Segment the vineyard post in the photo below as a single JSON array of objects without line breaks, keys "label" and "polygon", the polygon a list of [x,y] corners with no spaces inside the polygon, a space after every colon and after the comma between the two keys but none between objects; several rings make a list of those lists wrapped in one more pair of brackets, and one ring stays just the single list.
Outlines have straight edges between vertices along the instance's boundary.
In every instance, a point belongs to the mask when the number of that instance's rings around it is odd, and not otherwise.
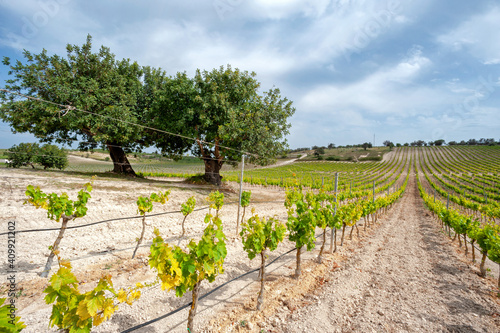
[{"label": "vineyard post", "polygon": [[350,188],[350,194],[352,194],[352,187],[353,183],[351,179]]},{"label": "vineyard post", "polygon": [[485,204],[488,204],[488,199],[487,194],[485,189],[484,192]]},{"label": "vineyard post", "polygon": [[446,209],[449,210],[450,195],[448,192],[447,199]]},{"label": "vineyard post", "polygon": [[434,189],[434,204],[436,200],[436,189]]},{"label": "vineyard post", "polygon": [[323,188],[324,184],[324,177],[322,177],[322,185],[321,185]]},{"label": "vineyard post", "polygon": [[[335,185],[334,189],[335,193],[335,204],[333,216],[335,217],[337,209],[337,199],[338,181],[338,172],[336,172],[335,177]],[[330,249],[330,253],[333,253],[333,249],[334,239],[336,231],[336,228],[332,228],[331,231],[331,238]]]},{"label": "vineyard post", "polygon": [[237,213],[237,224],[239,221],[240,211],[241,207],[242,191],[243,180],[244,168],[244,161],[245,155],[242,155],[242,162],[241,171],[240,182],[239,197],[239,201]]}]

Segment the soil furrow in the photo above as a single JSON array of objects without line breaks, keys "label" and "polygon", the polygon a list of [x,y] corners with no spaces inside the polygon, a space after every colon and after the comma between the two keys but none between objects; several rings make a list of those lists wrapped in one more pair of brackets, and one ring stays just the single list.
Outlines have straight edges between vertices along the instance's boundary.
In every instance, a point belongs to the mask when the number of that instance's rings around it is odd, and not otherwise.
[{"label": "soil furrow", "polygon": [[413,175],[402,199],[373,234],[371,239],[350,258],[341,269],[331,273],[330,282],[325,286],[316,303],[302,308],[289,316],[287,320],[278,325],[269,317],[268,322],[273,323],[278,332],[464,332],[500,332],[498,316],[500,307],[492,295],[490,283],[478,277],[470,267],[459,258],[450,242],[442,233],[425,208],[418,194],[415,178]]}]

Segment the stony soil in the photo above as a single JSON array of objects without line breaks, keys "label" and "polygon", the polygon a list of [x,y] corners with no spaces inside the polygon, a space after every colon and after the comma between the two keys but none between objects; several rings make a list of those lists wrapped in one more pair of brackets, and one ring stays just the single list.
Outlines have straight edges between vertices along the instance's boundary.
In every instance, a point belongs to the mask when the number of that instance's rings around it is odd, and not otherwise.
[{"label": "stony soil", "polygon": [[[457,246],[441,233],[439,227],[422,205],[412,176],[407,193],[378,223],[364,231],[363,222],[359,222],[360,238],[355,231],[352,241],[348,238],[335,254],[326,254],[321,265],[315,261],[320,243],[314,251],[303,253],[303,274],[299,280],[291,278],[295,268],[295,251],[283,256],[267,268],[265,304],[261,312],[254,309],[258,290],[257,273],[250,274],[223,287],[202,301],[195,320],[197,330],[203,332],[396,332],[411,331],[500,332],[498,317],[500,313],[493,276],[481,280],[477,275],[477,265],[472,265]],[[147,267],[147,258],[152,232],[152,225],[147,232],[145,244],[140,248],[138,258],[130,259],[140,229],[140,220],[125,220],[77,229],[68,230],[61,244],[61,256],[70,259],[83,290],[91,288],[102,274],[111,274],[116,288],[154,280],[154,273]],[[182,202],[193,195],[197,198],[197,207],[206,206],[204,199],[212,188],[168,181],[146,180],[140,182],[110,178],[97,178],[90,202],[88,216],[71,223],[76,225],[112,218],[137,215],[135,203],[138,195],[146,195],[154,191],[172,189],[171,199],[164,207],[156,206],[154,212],[178,210]],[[7,226],[6,222],[15,220],[17,230],[57,227],[57,223],[47,219],[45,212],[23,204],[25,187],[29,184],[37,185],[47,191],[67,191],[72,198],[88,177],[54,172],[0,169],[0,225]],[[57,332],[48,328],[50,306],[43,303],[43,291],[48,281],[38,276],[46,260],[47,247],[54,241],[57,231],[32,233],[21,233],[16,236],[18,299],[19,314],[28,326],[25,332]],[[189,293],[181,299],[156,287],[144,289],[141,299],[131,306],[121,306],[111,320],[96,328],[94,332],[119,332],[172,311],[190,301]],[[228,254],[224,272],[213,284],[203,283],[203,293],[259,266],[259,259],[248,260],[240,241],[235,235],[236,204],[223,207],[222,217],[227,237]],[[276,215],[282,220],[287,219],[283,203],[284,192],[271,188],[252,187],[253,201],[279,201],[253,204],[259,215]],[[186,332],[187,309],[134,332]],[[182,214],[171,214],[148,219],[149,223],[159,228],[169,241],[178,244]],[[188,236],[180,240],[181,247],[202,233],[204,210],[193,214],[187,221]],[[274,252],[269,254],[269,262],[293,248],[293,244],[285,242]],[[223,190],[228,201],[235,201],[237,197],[235,186],[225,186]],[[7,266],[0,265],[0,278],[5,282]],[[0,256],[6,258],[6,246],[0,246]],[[6,285],[0,286],[0,297],[5,297]]]},{"label": "stony soil", "polygon": [[485,280],[478,277],[478,271],[439,230],[437,224],[424,208],[413,178],[402,200],[364,246],[359,247],[354,255],[328,276],[329,281],[318,294],[314,303],[291,313],[285,309],[266,319],[266,326],[277,332],[500,332],[500,309],[497,292],[492,279]]}]

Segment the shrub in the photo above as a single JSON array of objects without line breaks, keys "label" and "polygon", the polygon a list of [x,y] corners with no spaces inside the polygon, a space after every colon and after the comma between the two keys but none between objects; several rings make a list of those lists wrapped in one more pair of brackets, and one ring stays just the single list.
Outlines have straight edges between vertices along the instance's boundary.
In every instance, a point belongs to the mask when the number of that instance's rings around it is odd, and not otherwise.
[{"label": "shrub", "polygon": [[44,169],[51,168],[56,168],[60,170],[65,169],[68,165],[68,161],[67,154],[65,150],[54,145],[46,144],[40,148],[40,153],[36,161],[44,167]]},{"label": "shrub", "polygon": [[34,163],[36,163],[36,159],[39,154],[40,148],[37,143],[20,143],[19,145],[15,145],[10,148],[6,153],[7,156],[10,161],[7,166],[15,168],[20,168],[18,167],[30,165],[34,168]]}]

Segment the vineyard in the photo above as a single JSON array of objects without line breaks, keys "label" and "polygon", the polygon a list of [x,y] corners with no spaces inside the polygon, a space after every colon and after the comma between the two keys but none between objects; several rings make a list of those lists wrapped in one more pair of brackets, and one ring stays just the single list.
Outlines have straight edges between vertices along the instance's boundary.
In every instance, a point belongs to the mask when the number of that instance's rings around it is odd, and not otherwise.
[{"label": "vineyard", "polygon": [[[222,170],[224,184],[220,187],[187,183],[177,180],[203,171],[203,166],[150,163],[136,163],[133,168],[145,178],[127,179],[105,176],[112,164],[99,161],[70,166],[69,171],[14,170],[1,167],[0,215],[3,225],[15,220],[17,314],[26,326],[23,332],[56,332],[58,327],[73,332],[185,332],[188,326],[191,332],[248,331],[257,332],[302,332],[316,324],[318,331],[334,331],[333,326],[356,331],[371,330],[370,317],[380,330],[453,330],[452,321],[464,317],[455,330],[498,331],[500,306],[496,295],[500,286],[500,148],[495,146],[447,146],[443,147],[400,147],[385,155],[383,161],[360,163],[298,160],[279,166],[244,170],[242,212],[238,217],[240,170],[228,168]],[[459,282],[472,285],[483,297],[468,303],[457,297],[457,304],[439,319],[424,311],[418,317],[400,317],[405,313],[414,316],[411,298],[397,296],[402,312],[389,315],[388,295],[377,295],[377,285],[393,289],[395,267],[414,276],[405,284],[418,286],[405,291],[421,306],[426,303],[424,284],[444,283],[452,277],[440,277],[438,282],[420,274],[426,267],[411,266],[421,257],[436,263],[431,270],[435,272],[440,261],[449,260],[448,269],[469,275]],[[385,253],[394,266],[371,262]],[[0,298],[7,298],[8,283],[0,286]],[[369,309],[364,318],[355,309],[357,305]],[[414,324],[411,328],[394,324],[405,320]],[[430,239],[441,247],[429,247],[425,242]],[[0,236],[7,240],[9,230],[3,228]],[[4,245],[0,251],[6,259],[9,253]],[[324,319],[323,323],[314,323],[315,314]],[[419,229],[411,224],[418,220],[422,224]],[[332,293],[323,297],[322,288]],[[453,280],[456,289],[464,289]]]}]

